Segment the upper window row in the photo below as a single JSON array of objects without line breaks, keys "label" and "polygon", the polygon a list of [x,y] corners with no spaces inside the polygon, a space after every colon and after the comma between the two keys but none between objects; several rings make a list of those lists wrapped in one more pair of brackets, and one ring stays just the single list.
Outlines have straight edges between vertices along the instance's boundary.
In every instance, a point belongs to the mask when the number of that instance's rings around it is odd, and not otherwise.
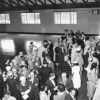
[{"label": "upper window row", "polygon": [[[54,12],[54,23],[57,24],[77,24],[77,12]],[[41,24],[40,15],[40,13],[21,13],[21,18],[22,24]],[[9,14],[0,14],[0,24],[10,24],[10,18]]]}]

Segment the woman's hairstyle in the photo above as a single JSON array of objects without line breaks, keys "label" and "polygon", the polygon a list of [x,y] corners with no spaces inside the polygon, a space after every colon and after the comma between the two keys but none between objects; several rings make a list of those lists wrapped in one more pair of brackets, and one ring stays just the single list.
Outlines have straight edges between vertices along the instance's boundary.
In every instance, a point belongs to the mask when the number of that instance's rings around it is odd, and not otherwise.
[{"label": "woman's hairstyle", "polygon": [[43,84],[40,86],[40,91],[44,91],[46,86],[47,85]]},{"label": "woman's hairstyle", "polygon": [[91,66],[91,70],[94,70],[92,69],[97,68],[97,63],[92,63]]},{"label": "woman's hairstyle", "polygon": [[98,55],[95,53],[93,53],[93,57],[96,57],[96,59]]},{"label": "woman's hairstyle", "polygon": [[77,91],[76,90],[75,88],[71,88],[67,90],[70,92],[73,90]]}]

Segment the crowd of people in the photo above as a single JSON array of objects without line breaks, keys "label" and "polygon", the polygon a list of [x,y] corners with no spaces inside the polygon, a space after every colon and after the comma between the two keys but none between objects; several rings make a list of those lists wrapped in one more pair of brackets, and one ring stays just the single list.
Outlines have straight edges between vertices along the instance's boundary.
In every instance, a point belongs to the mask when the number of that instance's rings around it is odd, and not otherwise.
[{"label": "crowd of people", "polygon": [[87,72],[86,78],[87,76],[87,96],[89,100],[99,100],[100,96],[100,44],[100,39],[97,43],[95,37],[91,37],[85,36],[85,34],[84,33],[79,31],[75,32],[67,30],[65,30],[65,34],[63,35],[54,43],[50,40],[46,40],[42,42],[40,47],[38,48],[35,46],[33,42],[30,42],[29,48],[27,52],[24,54],[23,52],[19,52],[19,54],[15,55],[13,59],[8,59],[6,63],[5,64],[5,70],[0,69],[0,100],[77,100],[78,98],[78,92],[82,85],[83,71]]}]

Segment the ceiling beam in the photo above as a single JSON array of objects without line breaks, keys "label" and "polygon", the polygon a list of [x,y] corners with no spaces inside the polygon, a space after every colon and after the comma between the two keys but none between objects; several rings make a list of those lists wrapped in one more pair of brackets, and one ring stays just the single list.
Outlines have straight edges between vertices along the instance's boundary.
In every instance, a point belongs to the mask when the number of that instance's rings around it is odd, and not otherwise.
[{"label": "ceiling beam", "polygon": [[41,0],[36,0],[39,2],[43,5],[45,5],[45,3]]},{"label": "ceiling beam", "polygon": [[69,0],[73,3],[77,3],[73,0]]},{"label": "ceiling beam", "polygon": [[46,0],[44,0],[46,6],[47,1],[46,3]]},{"label": "ceiling beam", "polygon": [[37,3],[32,1],[33,0],[27,0],[34,5],[37,5]]},{"label": "ceiling beam", "polygon": [[8,7],[10,4],[9,3],[3,0],[2,1],[2,2],[5,6],[5,3]]},{"label": "ceiling beam", "polygon": [[0,1],[1,7],[5,7],[3,0]]},{"label": "ceiling beam", "polygon": [[19,5],[14,1],[12,0],[12,3],[16,5],[17,6]]},{"label": "ceiling beam", "polygon": [[21,6],[19,0],[17,0],[18,6]]},{"label": "ceiling beam", "polygon": [[27,4],[21,0],[18,1],[23,4],[25,6],[27,6]]},{"label": "ceiling beam", "polygon": [[26,3],[28,7],[29,5],[29,4],[28,0],[26,0]]},{"label": "ceiling beam", "polygon": [[87,1],[85,0],[81,0],[84,2],[82,3],[87,3]]},{"label": "ceiling beam", "polygon": [[66,4],[66,0],[65,2],[61,0],[59,0],[62,4]]},{"label": "ceiling beam", "polygon": [[38,5],[37,2],[37,0],[34,0],[37,5]]},{"label": "ceiling beam", "polygon": [[[40,5],[36,6],[32,5],[29,6],[33,9],[31,10],[39,10],[52,9],[64,9],[77,8],[100,8],[100,4],[95,2],[90,2],[86,3],[79,3],[75,4],[71,3],[66,3],[66,5],[64,4],[56,4],[56,6],[55,6],[51,4],[45,5],[47,6]],[[12,10],[12,7],[0,7],[0,11],[17,11],[20,10],[18,11],[23,10],[28,10],[28,8],[24,6],[18,6],[20,7],[15,6],[15,8],[14,6]]]},{"label": "ceiling beam", "polygon": [[48,0],[51,4],[55,4],[52,0]]},{"label": "ceiling beam", "polygon": [[8,0],[10,6],[12,7],[13,5],[12,4],[12,0]]}]

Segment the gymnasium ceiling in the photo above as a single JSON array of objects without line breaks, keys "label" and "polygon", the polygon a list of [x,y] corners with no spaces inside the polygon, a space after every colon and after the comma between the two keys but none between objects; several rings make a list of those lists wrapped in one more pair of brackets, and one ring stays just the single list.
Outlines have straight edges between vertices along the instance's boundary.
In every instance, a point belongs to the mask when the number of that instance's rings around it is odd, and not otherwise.
[{"label": "gymnasium ceiling", "polygon": [[93,8],[100,7],[100,0],[0,0],[0,11],[14,11],[27,10],[31,10],[29,11],[34,10],[38,10],[53,9],[63,9],[78,8]]}]

